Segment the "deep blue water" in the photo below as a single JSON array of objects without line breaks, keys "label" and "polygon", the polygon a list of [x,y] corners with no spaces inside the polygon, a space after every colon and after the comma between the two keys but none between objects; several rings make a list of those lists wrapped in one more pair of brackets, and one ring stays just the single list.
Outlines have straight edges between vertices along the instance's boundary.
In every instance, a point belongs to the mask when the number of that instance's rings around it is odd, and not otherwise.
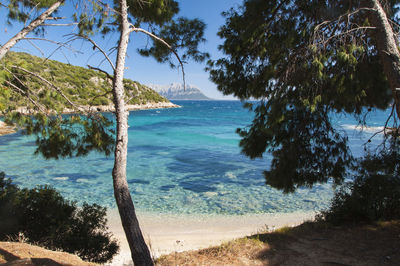
[{"label": "deep blue water", "polygon": [[[249,125],[253,117],[252,113],[243,108],[239,101],[176,101],[183,108],[138,111],[129,113],[129,125],[128,165],[127,172],[129,185],[138,210],[146,212],[228,214],[262,213],[302,211],[315,211],[326,207],[332,195],[332,188],[330,184],[318,185],[311,189],[300,189],[294,194],[284,195],[280,192],[265,185],[262,172],[267,168],[270,158],[267,154],[263,159],[251,160],[240,154],[239,137],[235,132],[236,128]],[[114,207],[111,171],[113,166],[113,157],[107,157],[99,153],[91,153],[88,157],[57,160],[46,160],[39,156],[33,155],[35,148],[34,138],[17,133],[0,137],[0,171],[4,171],[16,183],[22,187],[33,187],[37,185],[48,184],[56,188],[69,199],[81,202],[97,203],[105,206]],[[370,117],[372,128],[362,131],[355,129],[357,122],[352,116],[335,115],[336,124],[347,132],[354,154],[361,154],[363,146],[369,136],[384,124],[388,112],[375,112]]]}]

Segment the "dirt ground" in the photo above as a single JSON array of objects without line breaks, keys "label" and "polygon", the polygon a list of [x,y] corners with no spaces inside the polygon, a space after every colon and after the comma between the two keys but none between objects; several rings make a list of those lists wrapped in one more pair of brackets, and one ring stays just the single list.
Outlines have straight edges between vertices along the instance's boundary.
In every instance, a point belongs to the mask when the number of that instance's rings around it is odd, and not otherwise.
[{"label": "dirt ground", "polygon": [[283,228],[271,233],[263,233],[232,241],[219,246],[197,251],[192,251],[172,254],[162,257],[157,261],[157,265],[289,265],[361,265],[400,265],[400,221],[395,221],[370,225],[351,227],[335,227],[314,223],[307,223],[294,228]]},{"label": "dirt ground", "polygon": [[78,256],[63,252],[51,251],[47,250],[43,248],[24,243],[8,242],[0,242],[0,265],[36,265],[57,266],[61,265],[92,266],[97,265],[97,264],[85,262],[81,260]]},{"label": "dirt ground", "polygon": [[[282,265],[286,266],[299,265],[309,266],[318,265],[349,265],[353,266],[400,265],[400,221],[378,223],[374,225],[334,227],[319,223],[306,223],[293,228],[285,227],[269,233],[260,233],[252,236],[231,241],[218,246],[200,250],[175,253],[160,257],[156,262],[157,265]],[[66,253],[46,250],[42,248],[24,243],[0,242],[0,265],[96,265],[96,264],[84,262],[75,255]]]}]

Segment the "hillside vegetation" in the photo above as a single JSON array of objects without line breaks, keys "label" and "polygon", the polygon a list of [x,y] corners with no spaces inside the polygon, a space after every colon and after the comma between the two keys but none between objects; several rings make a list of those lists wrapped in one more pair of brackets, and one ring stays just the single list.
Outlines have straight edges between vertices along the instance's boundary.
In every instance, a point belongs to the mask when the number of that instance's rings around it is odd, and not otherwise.
[{"label": "hillside vegetation", "polygon": [[[25,53],[9,52],[2,64],[0,74],[0,83],[3,87],[0,91],[0,110],[12,110],[22,106],[26,107],[29,109],[35,109],[35,105],[28,99],[27,95],[33,100],[46,106],[47,108],[61,111],[65,108],[71,108],[67,101],[57,90],[58,88],[67,98],[79,105],[90,106],[108,105],[112,104],[111,81],[104,73],[94,70],[62,63],[57,61],[38,57]],[[164,102],[168,102],[168,100],[149,88],[135,81],[125,79],[126,100],[127,104],[140,104]],[[39,75],[42,79],[34,75]],[[15,86],[10,85],[11,82]]]}]

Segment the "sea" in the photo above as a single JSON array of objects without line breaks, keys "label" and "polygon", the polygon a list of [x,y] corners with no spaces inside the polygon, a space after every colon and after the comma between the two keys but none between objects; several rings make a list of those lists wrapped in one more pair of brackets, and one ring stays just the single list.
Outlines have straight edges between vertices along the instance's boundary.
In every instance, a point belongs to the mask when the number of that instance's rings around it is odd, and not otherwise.
[{"label": "sea", "polygon": [[[315,185],[311,188],[299,188],[295,193],[285,194],[266,185],[262,172],[269,167],[271,157],[268,153],[261,158],[252,160],[242,154],[239,145],[240,137],[235,133],[236,129],[250,125],[254,115],[239,101],[173,101],[182,108],[131,111],[129,117],[129,131],[127,175],[129,186],[136,208],[139,212],[175,214],[214,214],[237,215],[267,213],[316,212],[327,208],[335,190],[331,183]],[[66,198],[79,204],[85,202],[94,203],[111,208],[115,208],[111,173],[113,165],[113,156],[107,157],[103,154],[94,152],[85,157],[47,160],[39,155],[35,155],[35,137],[17,133],[0,137],[0,168],[17,186],[31,188],[40,185],[48,185],[54,187]],[[369,112],[367,127],[360,127],[358,119],[346,114],[335,114],[333,118],[335,126],[348,135],[351,150],[355,156],[362,156],[364,145],[372,135],[382,129],[390,110]],[[380,132],[372,139],[377,145],[383,139]]]}]

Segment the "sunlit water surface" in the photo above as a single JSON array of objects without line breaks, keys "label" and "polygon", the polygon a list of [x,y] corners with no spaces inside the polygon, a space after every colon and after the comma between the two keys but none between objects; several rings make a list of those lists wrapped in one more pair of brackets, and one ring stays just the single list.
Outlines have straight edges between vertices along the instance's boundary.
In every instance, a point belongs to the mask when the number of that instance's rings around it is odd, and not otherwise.
[{"label": "sunlit water surface", "polygon": [[[240,214],[304,211],[317,211],[326,208],[333,194],[331,184],[317,184],[312,189],[304,188],[293,194],[286,195],[265,185],[262,172],[269,166],[270,155],[265,155],[263,159],[251,160],[240,153],[239,136],[235,133],[236,129],[250,124],[253,116],[239,101],[176,101],[182,108],[130,112],[129,120],[129,137],[127,174],[131,192],[137,209],[143,212],[168,213]],[[35,150],[35,138],[16,134],[0,137],[0,170],[5,172],[17,184],[22,187],[30,187],[47,184],[57,188],[66,198],[79,202],[97,203],[109,207],[115,207],[111,173],[113,165],[113,157],[107,157],[99,153],[91,153],[88,157],[53,160],[47,160],[33,154]],[[353,117],[341,115],[335,117],[336,124],[347,132],[353,153],[359,156],[367,139],[384,124],[388,112],[375,112],[370,115],[370,128],[362,132],[356,128],[357,122]],[[379,141],[379,136],[374,141]]]}]

